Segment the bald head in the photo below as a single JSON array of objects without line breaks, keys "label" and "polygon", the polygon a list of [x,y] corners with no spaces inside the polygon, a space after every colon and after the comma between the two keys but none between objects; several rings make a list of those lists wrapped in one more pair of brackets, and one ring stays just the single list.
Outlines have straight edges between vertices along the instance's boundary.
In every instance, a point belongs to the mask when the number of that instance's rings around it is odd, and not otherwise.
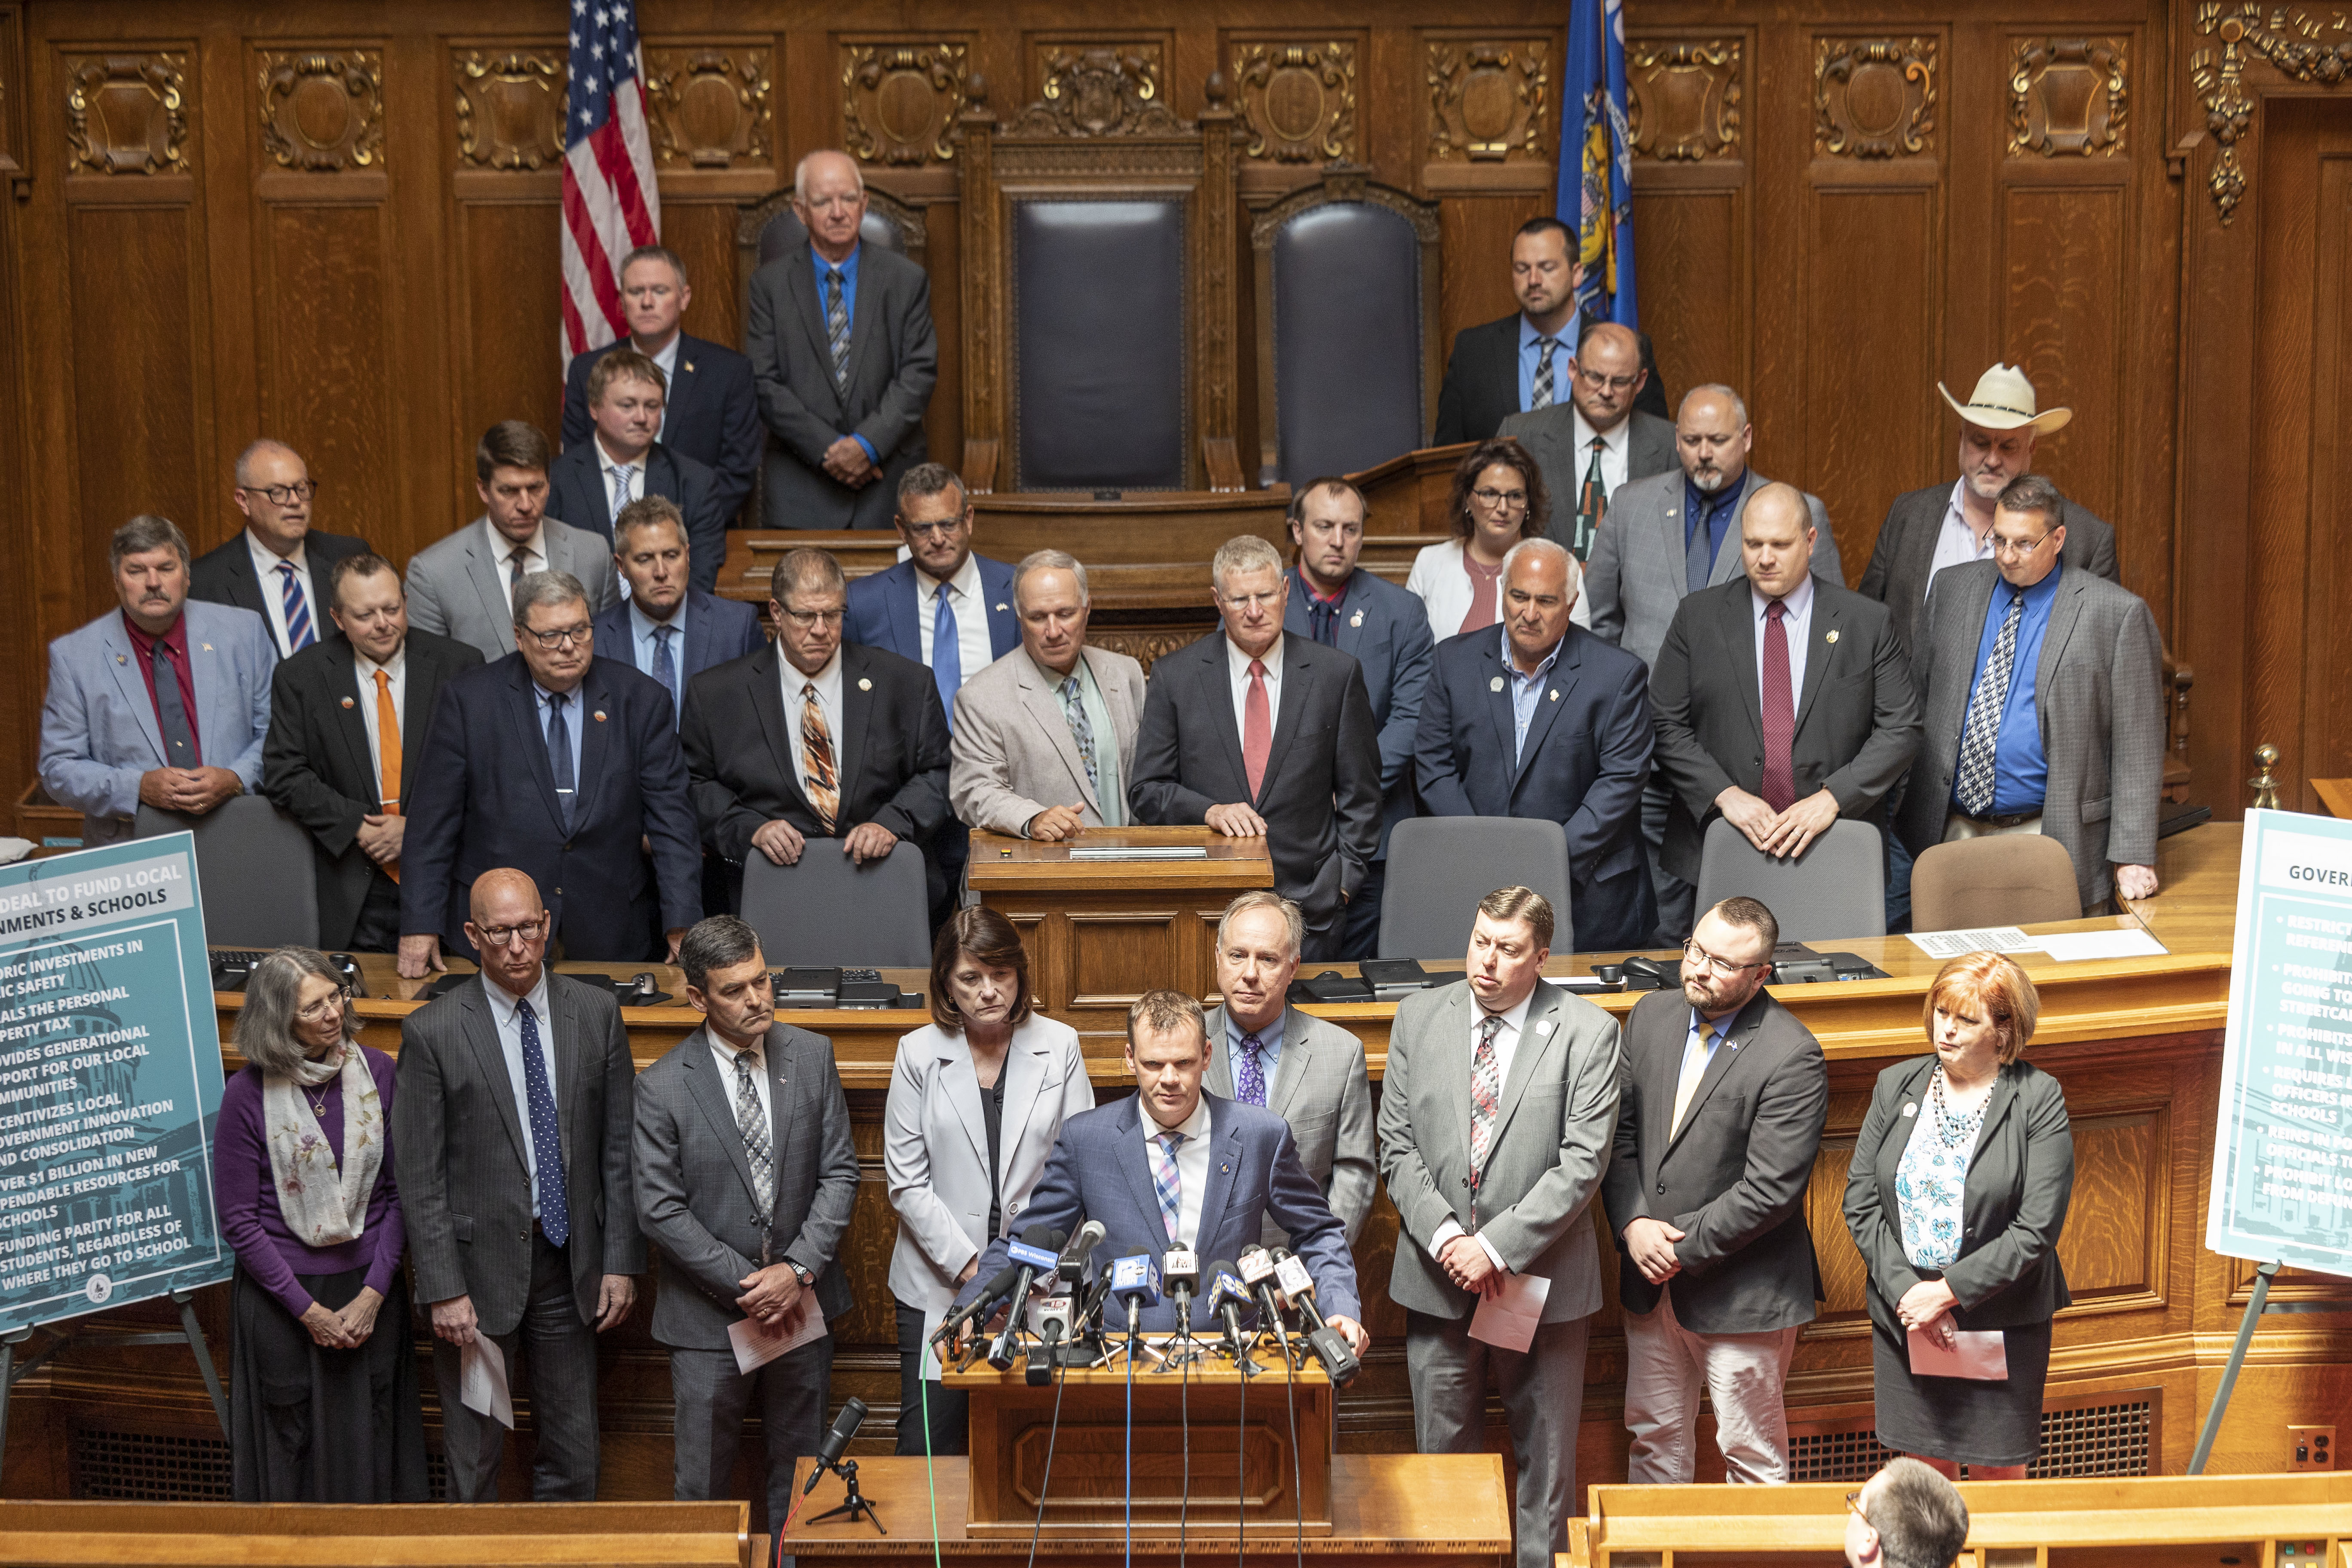
[{"label": "bald head", "polygon": [[498,868],[484,872],[475,879],[470,889],[469,912],[476,923],[487,926],[507,922],[497,917],[501,910],[516,910],[527,920],[544,912],[541,896],[533,879],[526,872],[511,868]]},{"label": "bald head", "polygon": [[1752,437],[1744,403],[1732,389],[1714,384],[1693,388],[1684,399],[1676,419],[1677,456],[1686,476],[1700,492],[1712,495],[1740,480],[1744,474]]},{"label": "bald head", "polygon": [[1744,571],[1754,588],[1768,598],[1781,598],[1797,587],[1810,571],[1815,531],[1810,507],[1803,494],[1789,484],[1777,482],[1760,486],[1750,495],[1740,515]]},{"label": "bald head", "polygon": [[1647,377],[1642,364],[1638,335],[1630,328],[1614,321],[1596,323],[1586,330],[1579,345],[1573,367],[1571,398],[1579,413],[1596,435],[1612,431],[1626,420]]},{"label": "bald head", "polygon": [[497,984],[513,997],[526,997],[537,988],[551,930],[540,892],[531,878],[519,869],[502,868],[483,872],[472,884],[467,937],[476,946],[484,982]]}]

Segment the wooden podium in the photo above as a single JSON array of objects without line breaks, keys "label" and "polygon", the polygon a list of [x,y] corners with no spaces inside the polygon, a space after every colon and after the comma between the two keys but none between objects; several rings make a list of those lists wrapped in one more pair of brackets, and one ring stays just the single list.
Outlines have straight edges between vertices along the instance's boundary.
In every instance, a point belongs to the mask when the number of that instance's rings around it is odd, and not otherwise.
[{"label": "wooden podium", "polygon": [[[1175,1537],[1181,1516],[1187,1537],[1289,1537],[1302,1527],[1309,1537],[1332,1534],[1331,1478],[1335,1403],[1328,1377],[1313,1363],[1292,1373],[1286,1399],[1280,1352],[1266,1342],[1257,1354],[1261,1371],[1249,1380],[1223,1359],[1197,1361],[1183,1373],[1139,1365],[1132,1377],[1132,1528],[1136,1536]],[[970,1492],[965,1531],[975,1538],[1044,1535],[1064,1538],[1123,1536],[1129,1519],[1129,1377],[1123,1362],[1118,1369],[1070,1370],[1059,1374],[1059,1418],[1055,1425],[1056,1387],[1027,1385],[1024,1362],[1002,1373],[984,1364],[944,1373],[944,1384],[971,1394]],[[1045,1468],[1051,1441],[1050,1481]]]},{"label": "wooden podium", "polygon": [[[1091,828],[1075,841],[1043,843],[979,830],[971,837],[969,881],[982,903],[1006,915],[1022,932],[1030,958],[1032,987],[1039,1010],[1076,1028],[1091,1057],[1118,1056],[1122,1048],[1128,1008],[1143,991],[1171,984],[1198,997],[1214,993],[1215,922],[1234,896],[1246,889],[1273,887],[1271,862],[1264,838],[1229,838],[1200,826]],[[1073,858],[1073,850],[1180,847],[1203,848],[1205,858],[1173,861]]]}]

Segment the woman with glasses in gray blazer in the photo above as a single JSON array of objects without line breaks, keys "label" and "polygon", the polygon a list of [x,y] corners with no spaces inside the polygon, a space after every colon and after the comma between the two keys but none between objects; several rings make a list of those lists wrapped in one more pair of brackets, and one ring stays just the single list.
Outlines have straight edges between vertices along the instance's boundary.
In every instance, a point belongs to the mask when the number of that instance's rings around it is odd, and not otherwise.
[{"label": "woman with glasses in gray blazer", "polygon": [[961,1454],[968,1450],[968,1396],[944,1389],[925,1347],[990,1240],[1013,1233],[1067,1117],[1096,1104],[1076,1034],[1070,1026],[1034,1013],[1025,951],[1012,922],[995,910],[975,905],[960,910],[942,926],[935,943],[930,980],[931,1024],[901,1038],[886,1105],[884,1159],[889,1198],[900,1223],[888,1276],[897,1308],[902,1379],[898,1454]]}]

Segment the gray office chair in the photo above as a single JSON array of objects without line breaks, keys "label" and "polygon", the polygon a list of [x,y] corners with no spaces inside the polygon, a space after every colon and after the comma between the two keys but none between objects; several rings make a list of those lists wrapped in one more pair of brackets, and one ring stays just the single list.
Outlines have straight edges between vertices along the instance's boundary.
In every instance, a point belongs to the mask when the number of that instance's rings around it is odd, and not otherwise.
[{"label": "gray office chair", "polygon": [[1377,952],[1383,958],[1452,958],[1465,952],[1478,902],[1496,888],[1526,885],[1549,900],[1555,911],[1554,952],[1574,952],[1569,858],[1563,827],[1557,822],[1511,817],[1448,816],[1413,818],[1399,822],[1391,833]]},{"label": "gray office chair", "polygon": [[746,858],[740,917],[760,934],[763,954],[771,966],[928,968],[930,961],[926,872],[921,850],[901,840],[887,858],[857,866],[843,852],[838,839],[812,838],[795,866],[779,867],[757,851]]},{"label": "gray office chair", "polygon": [[187,830],[193,834],[206,942],[214,945],[265,950],[290,944],[316,947],[320,938],[310,835],[263,796],[239,795],[203,816],[193,816],[141,805],[135,816],[133,837],[143,840]]},{"label": "gray office chair", "polygon": [[1738,896],[1755,897],[1773,911],[1784,942],[1885,935],[1884,845],[1878,827],[1866,822],[1841,819],[1795,859],[1776,858],[1758,851],[1739,830],[1727,820],[1718,817],[1706,831],[1697,887],[1696,910],[1702,913],[1725,898]]},{"label": "gray office chair", "polygon": [[1926,931],[2072,921],[2082,917],[2082,905],[2071,854],[2056,840],[2037,835],[2000,834],[1936,845],[1916,858],[1912,881],[1913,930]]}]

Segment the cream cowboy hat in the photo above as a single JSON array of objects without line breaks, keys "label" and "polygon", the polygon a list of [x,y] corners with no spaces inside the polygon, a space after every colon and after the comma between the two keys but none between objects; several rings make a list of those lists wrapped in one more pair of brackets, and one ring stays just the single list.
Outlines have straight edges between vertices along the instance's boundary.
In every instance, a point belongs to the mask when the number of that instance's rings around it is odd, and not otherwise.
[{"label": "cream cowboy hat", "polygon": [[2038,433],[2054,432],[2071,421],[2072,410],[2061,407],[2037,413],[2035,390],[2021,368],[1997,363],[1981,375],[1968,403],[1960,403],[1940,381],[1937,388],[1962,420],[1987,429],[2004,430],[2030,426]]}]

